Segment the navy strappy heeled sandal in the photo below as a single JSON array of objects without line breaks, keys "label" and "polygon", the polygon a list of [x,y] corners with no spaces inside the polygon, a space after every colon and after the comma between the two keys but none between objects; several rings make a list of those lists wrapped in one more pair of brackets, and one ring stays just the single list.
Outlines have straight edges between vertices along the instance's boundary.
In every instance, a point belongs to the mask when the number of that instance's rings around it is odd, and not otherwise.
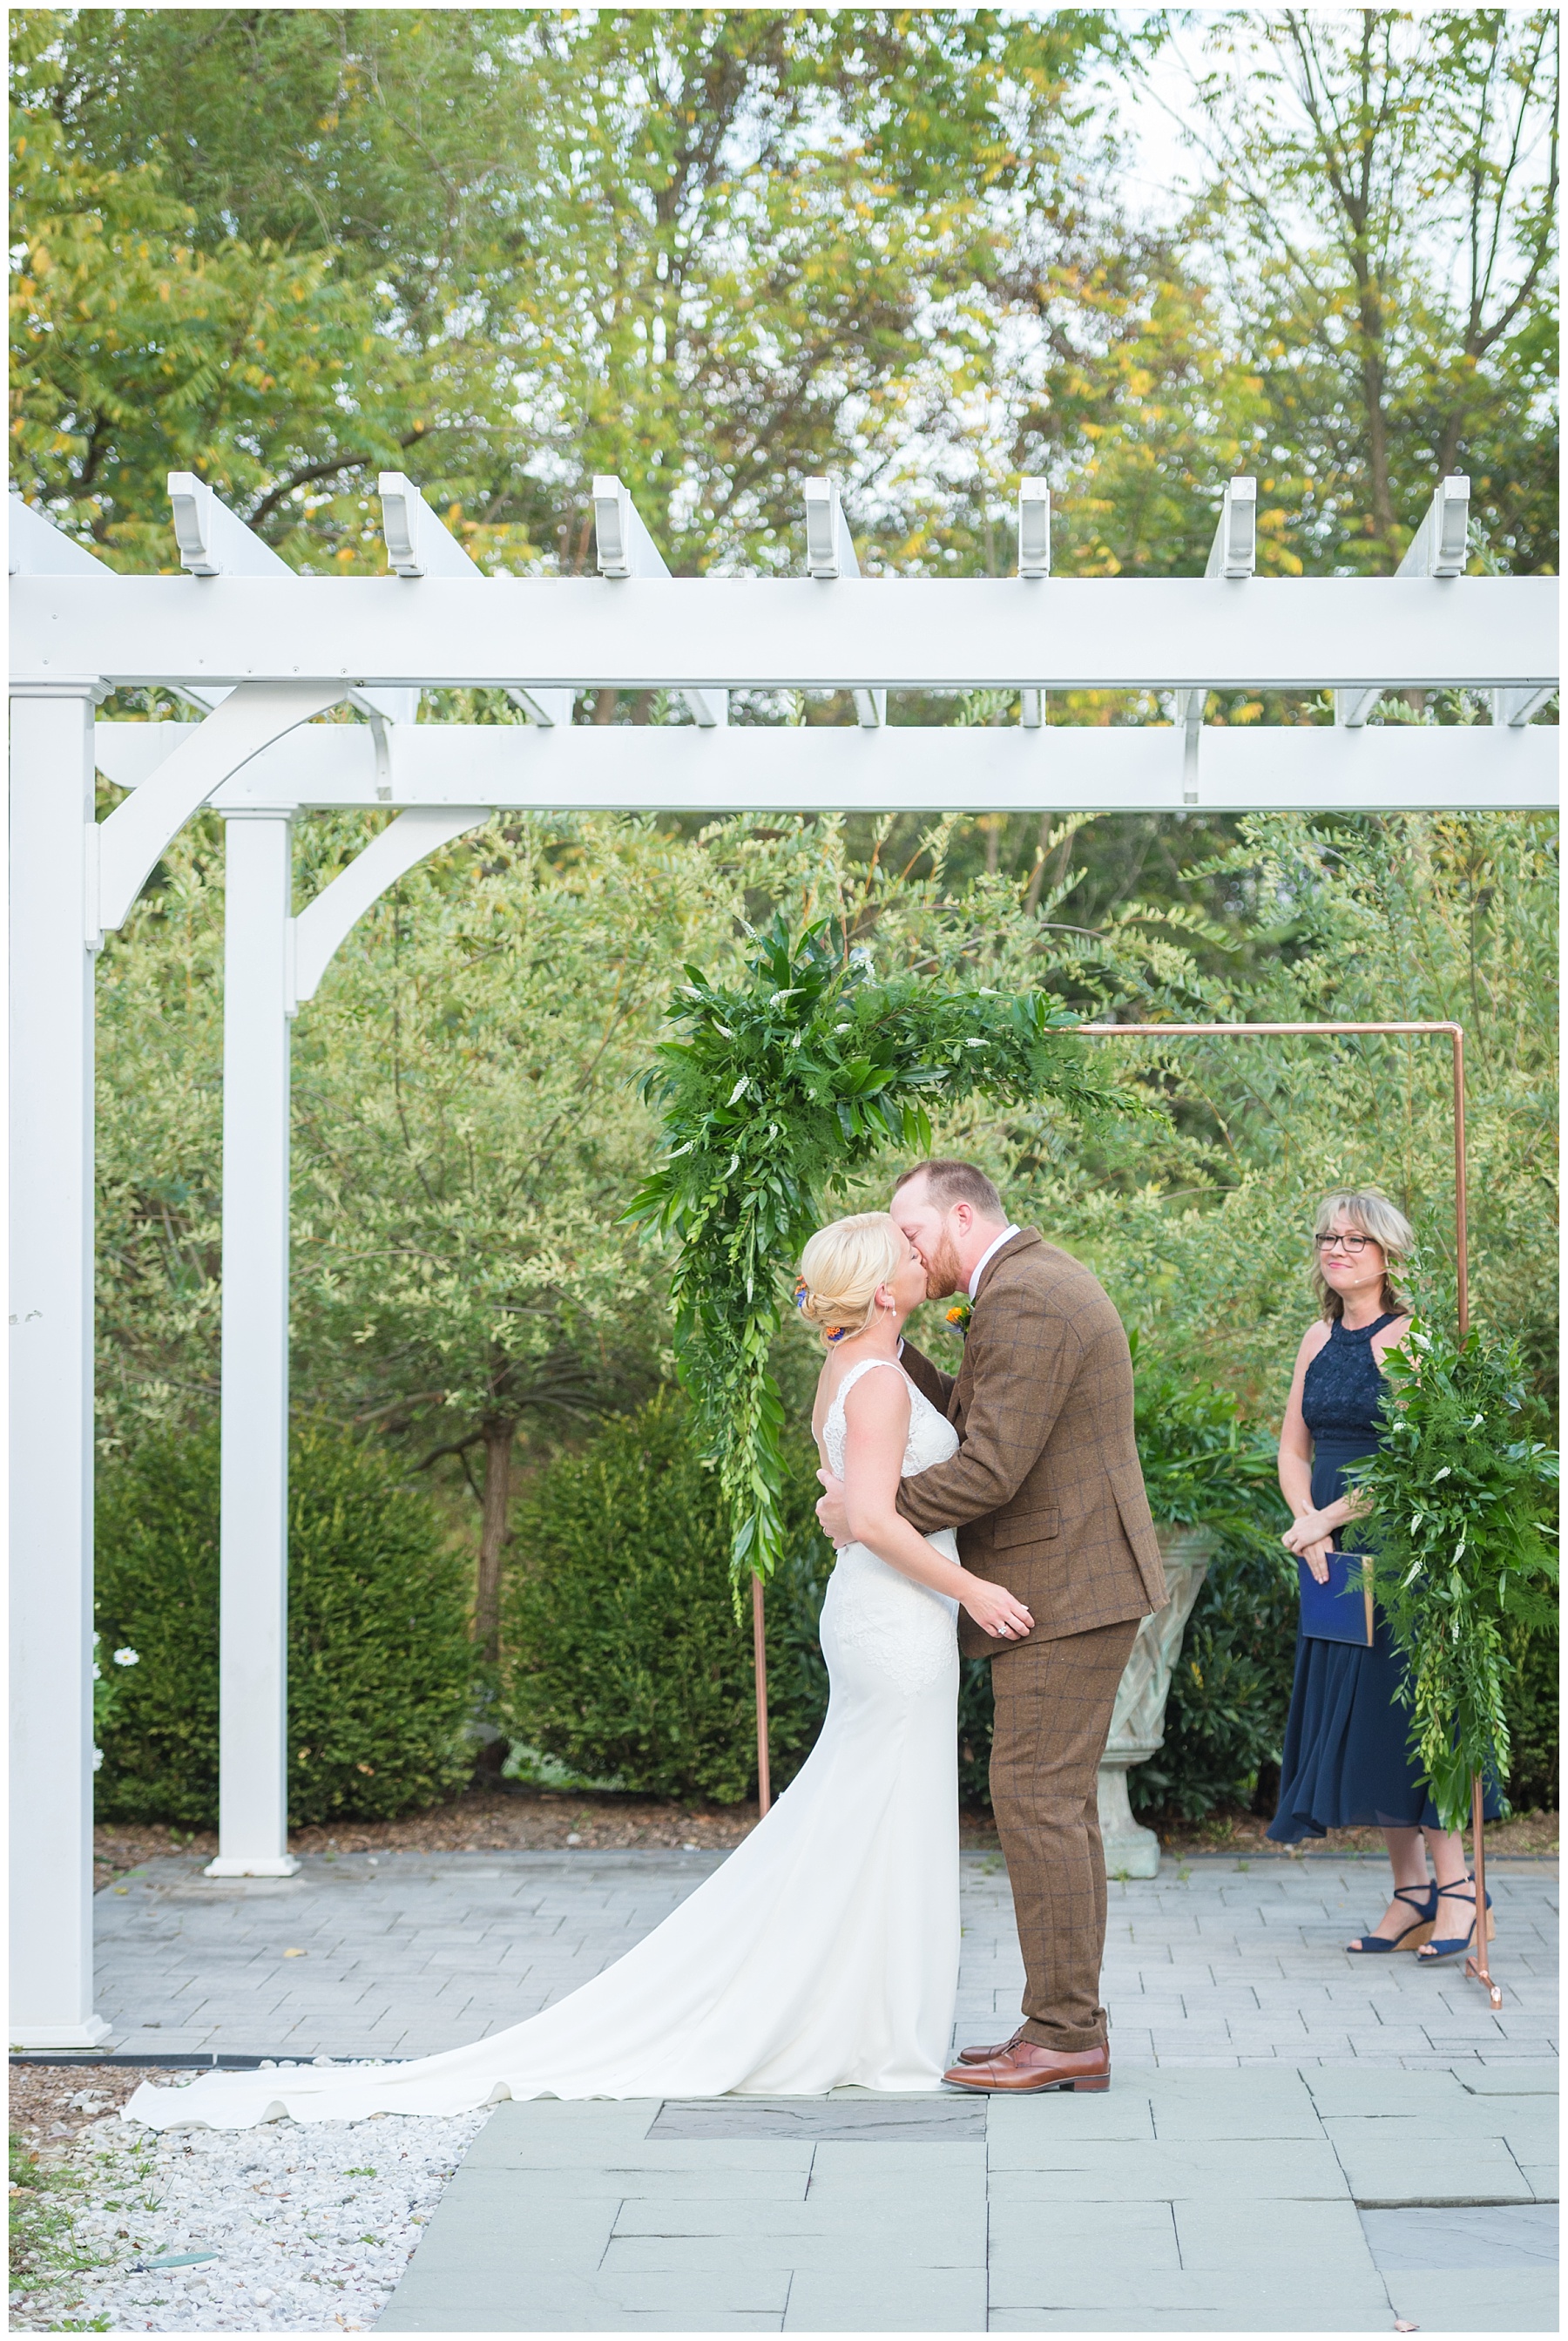
[{"label": "navy strappy heeled sandal", "polygon": [[1353,1955],[1382,1955],[1405,1948],[1417,1950],[1431,1938],[1437,1914],[1437,1888],[1431,1883],[1424,1888],[1395,1888],[1392,1897],[1418,1910],[1419,1916],[1398,1935],[1390,1938],[1371,1933],[1345,1945],[1345,1950]]},{"label": "navy strappy heeled sandal", "polygon": [[[1472,1913],[1469,1929],[1464,1936],[1430,1940],[1418,1953],[1419,1963],[1434,1964],[1457,1957],[1473,1950],[1476,1938],[1476,1919],[1474,1910],[1474,1881],[1473,1873],[1464,1879],[1437,1889],[1441,1896],[1451,1896],[1469,1902]],[[1486,1941],[1494,1940],[1495,1929],[1492,1914],[1493,1898],[1489,1890],[1486,1895]]]}]

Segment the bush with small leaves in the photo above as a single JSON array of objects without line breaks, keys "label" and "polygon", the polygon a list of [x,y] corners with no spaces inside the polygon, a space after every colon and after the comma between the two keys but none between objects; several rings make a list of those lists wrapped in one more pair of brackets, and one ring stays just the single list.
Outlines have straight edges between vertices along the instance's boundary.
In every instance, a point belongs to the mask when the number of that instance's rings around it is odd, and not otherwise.
[{"label": "bush with small leaves", "polygon": [[[688,1404],[668,1389],[634,1415],[612,1421],[580,1451],[562,1456],[540,1475],[519,1509],[503,1619],[501,1723],[511,1735],[581,1773],[652,1793],[733,1803],[756,1792],[755,1697],[749,1612],[738,1619],[729,1579],[729,1539],[717,1473],[700,1460]],[[815,1459],[803,1449],[789,1454],[783,1508],[784,1554],[767,1595],[770,1752],[775,1788],[786,1784],[813,1743],[827,1705],[826,1670],[817,1643],[817,1619],[831,1555],[812,1517]]]},{"label": "bush with small leaves", "polygon": [[[291,1823],[392,1817],[437,1802],[460,1787],[472,1762],[465,1733],[475,1694],[464,1560],[447,1550],[425,1491],[402,1483],[382,1449],[320,1423],[297,1429],[291,1448],[289,1512],[289,1804]],[[102,1642],[138,1652],[136,1666],[120,1671],[94,1791],[99,1818],[209,1826],[217,1817],[218,1735],[219,1448],[215,1430],[191,1437],[156,1434],[101,1473],[97,1511],[97,1615]]]}]

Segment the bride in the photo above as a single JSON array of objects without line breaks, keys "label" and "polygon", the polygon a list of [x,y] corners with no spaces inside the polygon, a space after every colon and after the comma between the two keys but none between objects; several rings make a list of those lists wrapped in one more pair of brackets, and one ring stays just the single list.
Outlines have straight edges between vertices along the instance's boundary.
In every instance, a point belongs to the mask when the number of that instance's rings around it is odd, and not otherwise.
[{"label": "bride", "polygon": [[762,1822],[668,1918],[612,1967],[538,2016],[466,2047],[398,2065],[315,2067],[209,2075],[179,2090],[140,2087],[123,2110],[147,2126],[237,2128],[274,2118],[352,2120],[380,2112],[450,2114],[510,2097],[701,2097],[730,2093],[816,2096],[849,2083],[888,2093],[937,2086],[948,2053],[959,1950],[956,1758],[957,1609],[1003,1639],[1032,1624],[1022,1603],[960,1566],[951,1530],[926,1539],[897,1511],[898,1482],[950,1457],[958,1434],[909,1381],[898,1362],[902,1323],[927,1295],[927,1268],[889,1215],[870,1211],[824,1227],[805,1248],[798,1301],[828,1346],[812,1417],[823,1459],[843,1482],[853,1541],[839,1549],[820,1619],[831,1699],[812,1755]]}]

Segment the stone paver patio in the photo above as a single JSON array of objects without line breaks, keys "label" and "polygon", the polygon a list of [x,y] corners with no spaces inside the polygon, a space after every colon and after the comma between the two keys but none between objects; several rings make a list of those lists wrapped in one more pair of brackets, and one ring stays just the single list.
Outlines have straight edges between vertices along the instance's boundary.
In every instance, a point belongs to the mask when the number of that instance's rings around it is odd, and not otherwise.
[{"label": "stone paver patio", "polygon": [[[962,2135],[898,2137],[955,2100],[875,2100],[878,2128],[839,2130],[836,2117],[868,2107],[863,2097],[819,2101],[782,2137],[767,2105],[502,2105],[471,2149],[378,2327],[394,2331],[521,2330],[1020,2331],[1176,2330],[1386,2332],[1402,2317],[1430,2330],[1556,2330],[1556,2252],[1528,2170],[1545,2185],[1557,2127],[1552,2068],[1520,2060],[1468,2075],[1350,2067],[1143,2068],[1103,2096],[988,2100]],[[1404,2204],[1471,2206],[1485,2202],[1422,2232],[1413,2254],[1401,2229]],[[681,2137],[670,2116],[725,2116],[728,2136]],[[1365,2184],[1383,2208],[1363,2219],[1355,2189]],[[1478,2243],[1495,2257],[1474,2266]]]},{"label": "stone paver patio", "polygon": [[[1556,2330],[1555,1866],[1511,1863],[1494,1871],[1501,2011],[1457,1967],[1422,1972],[1409,1957],[1358,1961],[1340,1947],[1381,1908],[1382,1867],[1353,1859],[1253,1862],[1217,1858],[1166,1865],[1156,1881],[1113,1883],[1105,1978],[1117,2077],[1108,2096],[1024,2099],[925,2098],[501,2105],[471,2148],[381,2322],[387,2330],[1255,2330],[1389,2331],[1396,2317],[1429,2330]],[[427,2053],[504,2027],[562,1995],[620,1954],[715,1866],[712,1855],[634,1853],[316,1856],[290,1881],[207,1881],[193,1858],[160,1858],[97,1898],[100,2002],[120,2052],[209,2051],[289,2056]],[[997,1856],[966,1856],[958,2038],[1004,2034],[1015,2019],[1021,1974],[1005,1873]]]},{"label": "stone paver patio", "polygon": [[[95,1898],[99,2005],[119,2052],[216,2050],[266,2055],[417,2055],[448,2047],[519,2021],[576,1987],[622,1953],[717,1865],[715,1854],[630,1852],[311,1857],[290,1880],[207,1880],[195,1857],[163,1857]],[[1498,1924],[1495,1960],[1505,1999],[1495,2014],[1460,1965],[1424,1971],[1406,1955],[1374,1961],[1346,1955],[1342,1942],[1380,1916],[1385,1872],[1378,1862],[1312,1860],[1244,1863],[1210,1858],[1165,1865],[1158,1880],[1112,1882],[1104,1981],[1117,2065],[1367,2060],[1415,2067],[1556,2053],[1556,1865],[1505,1864],[1489,1873]],[[963,1859],[964,1942],[956,2028],[965,2040],[1005,2036],[1016,2021],[1022,1975],[1005,1869],[998,1855],[968,1855]]]}]

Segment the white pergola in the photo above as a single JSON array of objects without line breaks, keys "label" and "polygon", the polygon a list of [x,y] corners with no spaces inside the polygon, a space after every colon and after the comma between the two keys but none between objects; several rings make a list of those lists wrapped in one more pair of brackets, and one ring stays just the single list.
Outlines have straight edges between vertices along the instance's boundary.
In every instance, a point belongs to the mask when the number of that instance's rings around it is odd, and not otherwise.
[{"label": "white pergola", "polygon": [[[91,2047],[105,2037],[92,1990],[93,961],[170,842],[203,804],[227,822],[223,1243],[220,1854],[209,1875],[287,1875],[285,1741],[289,1031],[356,920],[402,872],[497,809],[1218,811],[1552,807],[1556,802],[1556,727],[1530,724],[1558,681],[1556,581],[1465,576],[1469,483],[1444,479],[1395,578],[1257,581],[1255,481],[1231,481],[1204,579],[1076,581],[1050,576],[1050,501],[1043,482],[1022,484],[1017,576],[1003,581],[861,578],[834,485],[807,483],[804,578],[672,580],[620,481],[594,481],[599,577],[556,581],[484,577],[402,473],[381,477],[388,578],[300,577],[188,473],[169,483],[183,576],[116,575],[17,499],[12,499],[12,2043],[26,2048]],[[302,810],[392,808],[397,817],[302,913],[292,915],[291,825]],[[887,724],[887,692],[976,687],[1020,692],[1017,725],[923,729]],[[1208,690],[1335,692],[1335,725],[1206,727]],[[1045,722],[1047,692],[1092,688],[1174,693],[1174,722],[1111,728]],[[730,691],[848,690],[854,726],[728,726]],[[1459,684],[1492,694],[1490,725],[1368,725],[1380,692]],[[681,694],[691,722],[630,728],[571,723],[574,692],[604,685]],[[521,725],[416,724],[422,688],[502,687],[529,719]],[[110,689],[167,685],[192,703],[192,722],[94,722]],[[130,792],[104,822],[94,821],[94,771]],[[313,722],[346,700],[363,721]]]}]

